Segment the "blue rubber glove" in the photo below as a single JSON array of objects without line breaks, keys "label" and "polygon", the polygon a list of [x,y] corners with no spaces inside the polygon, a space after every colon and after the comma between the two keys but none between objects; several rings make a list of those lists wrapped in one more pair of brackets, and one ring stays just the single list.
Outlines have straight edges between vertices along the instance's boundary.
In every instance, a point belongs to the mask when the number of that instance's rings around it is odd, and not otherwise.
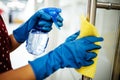
[{"label": "blue rubber glove", "polygon": [[77,32],[67,38],[65,42],[73,41],[74,40],[79,36],[80,32],[81,31],[77,31]]},{"label": "blue rubber glove", "polygon": [[31,29],[36,29],[40,30],[44,32],[49,32],[52,28],[52,26],[53,22],[52,17],[47,11],[52,9],[53,10],[57,13],[58,13],[55,18],[57,22],[56,23],[57,26],[60,27],[63,25],[62,21],[63,23],[63,18],[61,17],[59,13],[61,12],[61,9],[57,8],[45,8],[40,10],[39,10],[29,19],[23,24],[15,30],[14,29],[13,34],[17,42],[22,43],[28,38],[29,33]]},{"label": "blue rubber glove", "polygon": [[41,57],[36,59],[33,61],[29,61],[29,63],[31,66],[33,70],[36,77],[36,80],[42,80],[50,75],[60,68],[68,67],[69,68],[74,68],[78,69],[83,66],[88,66],[94,63],[92,59],[96,57],[97,55],[96,53],[92,52],[89,51],[96,49],[100,49],[102,47],[94,44],[94,43],[99,41],[103,41],[103,38],[100,37],[96,38],[98,37],[88,36],[90,37],[86,37],[79,39],[75,40],[66,42],[62,44],[52,51],[45,55]]}]

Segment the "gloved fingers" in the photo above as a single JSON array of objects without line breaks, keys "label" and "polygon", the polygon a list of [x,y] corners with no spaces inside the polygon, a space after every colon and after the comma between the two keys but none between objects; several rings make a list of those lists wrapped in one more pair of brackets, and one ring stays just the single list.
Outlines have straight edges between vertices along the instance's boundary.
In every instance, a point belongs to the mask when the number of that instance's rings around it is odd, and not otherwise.
[{"label": "gloved fingers", "polygon": [[52,30],[52,27],[45,26],[41,28],[41,31],[44,32],[48,32]]},{"label": "gloved fingers", "polygon": [[38,12],[38,16],[40,19],[41,20],[52,20],[52,19],[51,15],[50,15],[42,10],[39,10]]},{"label": "gloved fingers", "polygon": [[37,29],[42,31],[45,32],[49,32],[52,28],[52,22],[41,20],[43,21],[39,21],[38,24],[38,26],[36,26]]},{"label": "gloved fingers", "polygon": [[[38,17],[40,17],[40,20],[53,21],[52,19],[52,15],[50,15],[48,11],[49,9],[52,10],[56,11],[57,13],[61,12],[61,9],[57,8],[46,8],[44,9],[39,11],[39,13],[42,15]],[[63,18],[59,15],[61,14],[57,14],[56,17],[53,17],[57,19],[55,19],[56,21],[56,23],[55,23],[58,27],[62,27],[63,25]]]},{"label": "gloved fingers", "polygon": [[58,22],[61,22],[62,24],[63,20],[63,19],[59,13],[56,18]]},{"label": "gloved fingers", "polygon": [[89,66],[93,64],[95,62],[92,60],[87,60],[82,62],[82,66]]},{"label": "gloved fingers", "polygon": [[94,63],[94,62],[95,61],[91,60],[79,59],[76,64],[79,66],[79,65],[84,66],[88,66]]},{"label": "gloved fingers", "polygon": [[[90,42],[87,40],[85,39],[87,38],[83,38],[75,40],[72,42],[76,44],[77,46],[78,44],[78,48],[79,47],[85,51],[95,50],[96,49],[100,49],[102,47],[100,45],[96,45],[95,43]],[[79,46],[79,44],[80,44],[80,45]]]},{"label": "gloved fingers", "polygon": [[84,42],[87,43],[92,43],[96,42],[103,41],[103,38],[101,37],[90,36],[82,38],[83,40],[84,38]]},{"label": "gloved fingers", "polygon": [[[63,25],[63,18],[58,14],[56,18],[56,22],[57,21],[55,24],[59,27],[62,27]],[[44,18],[41,17],[40,21],[43,20],[47,22],[49,22],[53,23],[52,16],[47,18],[46,19],[47,15],[44,16],[43,14],[43,16]],[[45,16],[46,16],[46,17],[45,18]]]},{"label": "gloved fingers", "polygon": [[62,27],[63,25],[63,23],[62,22],[58,22],[55,24],[59,27]]},{"label": "gloved fingers", "polygon": [[38,22],[38,26],[42,27],[45,26],[51,27],[52,26],[52,22],[43,20],[42,20]]},{"label": "gloved fingers", "polygon": [[98,55],[94,52],[88,52],[85,57],[86,60],[90,60],[96,57]]},{"label": "gloved fingers", "polygon": [[77,31],[77,32],[68,37],[65,42],[67,42],[75,40],[78,36],[80,32],[81,31]]},{"label": "gloved fingers", "polygon": [[61,27],[63,26],[63,18],[58,14],[54,19],[53,17],[53,22],[54,22],[56,26]]},{"label": "gloved fingers", "polygon": [[50,12],[48,11],[56,11],[56,13],[60,13],[61,11],[61,9],[59,8],[54,7],[50,7],[48,8],[44,8],[43,10],[48,13]]},{"label": "gloved fingers", "polygon": [[[43,11],[44,12],[49,15],[45,15],[46,16],[50,15],[52,20],[52,16],[54,16],[54,18],[56,18],[57,22],[62,23],[63,22],[63,19],[59,13],[61,12],[61,9],[60,8],[54,8],[54,7],[51,7],[51,8],[44,8]],[[48,12],[51,11],[52,13]],[[55,13],[52,12],[55,11]],[[50,18],[48,20],[50,20]],[[44,16],[44,15],[43,15]],[[44,17],[43,17],[44,18]],[[45,17],[46,18],[46,17]],[[59,25],[58,25],[59,26]],[[61,27],[61,26],[60,27]]]},{"label": "gloved fingers", "polygon": [[95,50],[96,49],[100,49],[102,47],[99,45],[97,45],[93,43],[94,44],[85,44],[87,45],[82,48],[85,49],[87,51]]}]

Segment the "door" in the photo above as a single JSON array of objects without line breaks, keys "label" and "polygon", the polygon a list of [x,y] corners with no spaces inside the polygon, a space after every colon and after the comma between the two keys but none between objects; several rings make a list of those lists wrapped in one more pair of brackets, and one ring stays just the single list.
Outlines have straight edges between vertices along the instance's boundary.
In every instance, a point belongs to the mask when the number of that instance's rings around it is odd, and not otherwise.
[{"label": "door", "polygon": [[[119,73],[118,71],[120,71],[119,69],[120,65],[119,65],[120,63],[118,61],[120,57],[119,58],[120,53],[119,48],[120,50],[119,41],[118,43],[119,39],[118,41],[120,34],[119,36],[120,26],[120,10],[112,10],[100,9],[101,8],[97,9],[96,16],[96,26],[98,29],[102,37],[103,35],[104,39],[104,42],[102,44],[102,49],[100,50],[98,62],[97,67],[97,71],[94,79],[92,80],[120,80],[116,78],[117,79],[113,79],[112,76],[112,75],[114,76]],[[115,3],[120,3],[120,0],[109,0],[110,1],[108,2]],[[104,1],[108,1],[108,0],[104,0]]]}]

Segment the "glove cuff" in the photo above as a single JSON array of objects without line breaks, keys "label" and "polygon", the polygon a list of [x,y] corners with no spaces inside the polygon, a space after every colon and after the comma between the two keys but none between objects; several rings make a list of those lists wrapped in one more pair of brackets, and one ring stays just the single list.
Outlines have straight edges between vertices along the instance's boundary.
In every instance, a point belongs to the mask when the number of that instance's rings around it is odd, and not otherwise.
[{"label": "glove cuff", "polygon": [[23,43],[28,37],[29,33],[25,31],[27,30],[25,28],[27,27],[22,27],[23,25],[26,26],[28,26],[24,24],[22,25],[15,30],[13,32],[14,37],[18,43]]},{"label": "glove cuff", "polygon": [[43,80],[44,79],[56,71],[60,68],[61,68],[61,65],[59,59],[57,61],[56,56],[55,54],[57,54],[53,51],[52,51],[47,54],[41,57],[34,60],[35,61],[30,61],[28,62],[31,66],[33,70],[36,77],[36,80]]}]

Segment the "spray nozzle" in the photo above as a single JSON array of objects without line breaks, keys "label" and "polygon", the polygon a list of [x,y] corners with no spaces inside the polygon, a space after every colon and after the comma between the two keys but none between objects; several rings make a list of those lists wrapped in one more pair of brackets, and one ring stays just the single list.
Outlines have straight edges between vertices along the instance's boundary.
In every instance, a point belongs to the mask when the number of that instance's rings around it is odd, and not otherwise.
[{"label": "spray nozzle", "polygon": [[57,18],[56,20],[57,15],[61,12],[61,9],[59,8],[48,8],[43,11],[47,12],[50,16],[51,15],[53,21],[57,28],[60,29],[60,28],[57,23]]}]

